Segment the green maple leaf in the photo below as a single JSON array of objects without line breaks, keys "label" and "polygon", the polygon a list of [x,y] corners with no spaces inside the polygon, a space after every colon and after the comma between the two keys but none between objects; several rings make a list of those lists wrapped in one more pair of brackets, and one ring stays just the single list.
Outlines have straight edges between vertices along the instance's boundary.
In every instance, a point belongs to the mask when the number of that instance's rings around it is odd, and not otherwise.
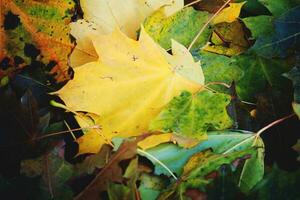
[{"label": "green maple leaf", "polygon": [[244,18],[243,20],[252,33],[252,37],[256,39],[254,46],[250,50],[263,57],[268,58],[274,58],[278,57],[285,58],[290,55],[293,55],[293,52],[299,50],[300,42],[300,24],[299,26],[300,19],[300,13],[299,15],[300,6],[299,6],[285,12],[285,13],[279,16],[260,16]]},{"label": "green maple leaf", "polygon": [[239,96],[244,100],[248,100],[252,101],[254,96],[258,93],[264,91],[267,85],[268,85],[275,89],[284,90],[287,86],[289,84],[282,75],[282,74],[290,70],[290,65],[286,61],[277,59],[269,59],[258,56],[254,54],[247,54],[236,57],[236,64],[244,71],[244,75],[237,83],[237,91]]},{"label": "green maple leaf", "polygon": [[[229,58],[229,57],[208,52],[200,51],[202,52],[194,52],[194,54],[193,55],[195,59],[200,61],[201,65],[205,78],[205,83],[207,84],[211,82],[220,82],[225,83],[229,85],[234,81],[236,82],[240,80],[244,75],[244,71],[238,66],[234,59]],[[226,92],[227,90],[228,89],[223,86],[217,85],[210,85],[209,87],[221,92]]]},{"label": "green maple leaf", "polygon": [[[199,28],[205,24],[209,17],[209,12],[200,12],[195,10],[191,7],[187,7],[169,17],[164,16],[163,8],[155,12],[144,21],[144,27],[148,34],[158,43],[165,49],[171,49],[171,39],[173,39],[187,47],[197,34],[199,32]],[[198,40],[194,47],[195,48],[205,44],[211,32],[208,27]],[[182,31],[187,30],[189,31]]]},{"label": "green maple leaf", "polygon": [[242,19],[248,29],[250,29],[252,36],[253,39],[256,39],[260,37],[260,36],[264,36],[272,34],[274,32],[273,17],[274,16],[261,15],[259,16],[253,16],[245,18]]},{"label": "green maple leaf", "polygon": [[183,92],[179,97],[175,97],[161,112],[150,124],[150,130],[154,131],[173,132],[183,136],[191,137],[199,139],[205,139],[207,130],[221,130],[229,127],[232,125],[232,121],[227,113],[226,108],[230,101],[230,96],[220,93],[214,93],[208,90],[204,90],[199,92],[194,95],[188,92]]},{"label": "green maple leaf", "polygon": [[284,13],[288,10],[298,5],[300,5],[300,1],[298,0],[257,0],[261,3],[268,8],[268,9],[274,16],[278,16]]}]

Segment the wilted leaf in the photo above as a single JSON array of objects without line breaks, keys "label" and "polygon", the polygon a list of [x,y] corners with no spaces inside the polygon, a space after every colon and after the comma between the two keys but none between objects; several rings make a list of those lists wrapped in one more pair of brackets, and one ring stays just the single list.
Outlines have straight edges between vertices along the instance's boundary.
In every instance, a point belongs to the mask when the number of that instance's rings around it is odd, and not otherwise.
[{"label": "wilted leaf", "polygon": [[6,55],[17,67],[21,67],[30,64],[33,59],[40,60],[46,64],[51,63],[55,63],[50,73],[55,74],[56,80],[59,82],[69,79],[68,68],[68,56],[70,53],[73,46],[70,40],[68,23],[71,21],[72,11],[74,7],[74,2],[70,0],[59,0],[51,3],[47,1],[41,1],[27,0],[23,1],[19,0],[1,0],[1,27],[0,32],[1,40],[0,45],[1,49],[0,56],[1,61]]},{"label": "wilted leaf", "polygon": [[[168,64],[175,62],[182,54],[167,57],[162,54],[162,49],[156,45],[152,39],[142,30],[139,42],[135,41],[127,37],[118,30],[111,34],[104,36],[98,36],[94,43],[101,58],[96,62],[89,63],[81,67],[75,69],[75,74],[74,79],[68,82],[62,89],[55,93],[62,99],[70,110],[75,111],[82,111],[97,114],[100,118],[99,123],[102,129],[101,133],[108,138],[119,136],[124,136],[126,137],[138,135],[148,131],[148,127],[150,122],[174,96],[179,95],[181,91],[186,90],[194,92],[201,88],[204,81],[203,74],[196,72],[191,68],[190,73],[193,81],[195,77],[203,81],[201,84],[189,80],[181,75],[189,65],[183,65],[183,62],[191,63],[192,55],[183,54],[182,60],[188,59],[179,63],[180,67]],[[194,63],[195,67],[198,64]]]},{"label": "wilted leaf", "polygon": [[[224,4],[224,0],[202,0],[198,2],[197,3],[192,5],[195,9],[200,10],[209,11],[207,12],[213,13],[217,12],[222,6]],[[186,5],[187,4],[196,2],[193,0],[185,0]]]},{"label": "wilted leaf", "polygon": [[[155,12],[146,19],[143,25],[144,25],[145,29],[150,36],[165,49],[171,49],[171,39],[173,39],[185,46],[189,46],[192,41],[199,31],[200,28],[205,24],[209,17],[209,13],[196,11],[191,7],[187,7],[173,15],[168,17],[165,14],[163,8]],[[206,43],[211,32],[208,27],[205,31],[197,41],[193,48],[196,48],[202,46]],[[187,31],[181,31],[183,30],[189,30]]]},{"label": "wilted leaf", "polygon": [[227,128],[231,126],[232,122],[230,118],[227,114],[226,107],[230,101],[230,96],[224,94],[218,93],[214,93],[208,90],[204,90],[194,94],[194,95],[188,92],[183,92],[179,97],[175,97],[150,124],[150,130],[154,131],[173,132],[179,135],[195,138],[202,140],[207,139],[206,131],[214,129],[217,130],[221,130]]},{"label": "wilted leaf", "polygon": [[242,52],[246,51],[249,46],[249,43],[246,38],[247,38],[244,30],[243,24],[238,21],[234,21],[230,23],[220,23],[216,25],[215,25],[211,39],[209,43],[202,48],[202,50],[219,54],[229,56],[237,55],[242,53]]},{"label": "wilted leaf", "polygon": [[109,182],[122,183],[123,177],[122,170],[119,164],[122,160],[132,159],[135,155],[136,157],[137,148],[137,144],[138,140],[134,140],[136,141],[126,141],[121,145],[116,153],[112,155],[111,159],[97,175],[93,180],[81,193],[77,195],[75,199],[77,200],[82,199],[99,199],[100,197],[100,193],[106,189],[107,185]]},{"label": "wilted leaf", "polygon": [[76,169],[78,174],[86,173],[87,174],[91,174],[96,170],[94,169],[99,169],[103,168],[108,161],[110,157],[111,148],[107,145],[103,145],[100,151],[94,155],[91,155],[86,158],[82,163],[76,165]]},{"label": "wilted leaf", "polygon": [[126,183],[123,184],[109,183],[108,184],[107,192],[110,200],[121,200],[119,199],[126,200],[136,200],[140,199],[138,191],[136,186],[136,182],[139,175],[138,171],[138,159],[137,157],[133,159],[132,159],[129,164],[125,172],[123,177],[126,179]]}]

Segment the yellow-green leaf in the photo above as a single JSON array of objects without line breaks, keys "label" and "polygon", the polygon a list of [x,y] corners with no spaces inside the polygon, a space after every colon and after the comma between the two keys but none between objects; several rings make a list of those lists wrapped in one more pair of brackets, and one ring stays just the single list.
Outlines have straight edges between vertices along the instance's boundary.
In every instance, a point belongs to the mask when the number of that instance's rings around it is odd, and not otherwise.
[{"label": "yellow-green leaf", "polygon": [[227,128],[231,126],[232,122],[230,118],[227,113],[226,108],[230,101],[230,96],[225,94],[219,93],[214,93],[208,90],[204,90],[192,95],[190,92],[184,92],[179,96],[174,98],[150,124],[150,129],[154,131],[173,132],[183,136],[194,138],[201,140],[207,139],[206,131],[211,129],[222,130]]},{"label": "yellow-green leaf", "polygon": [[[162,53],[162,48],[157,45],[142,28],[139,42],[129,38],[118,29],[110,35],[100,35],[95,38],[93,42],[97,52],[100,57],[98,61],[89,63],[75,69],[74,79],[70,81],[60,90],[56,93],[65,103],[69,110],[93,113],[100,116],[99,124],[102,126],[102,134],[107,137],[114,136],[123,136],[127,137],[132,136],[139,135],[147,131],[150,122],[163,108],[172,98],[178,95],[184,90],[190,91],[192,94],[202,88],[204,82],[203,74],[199,73],[200,78],[196,78],[196,80],[203,80],[195,82],[193,76],[188,75],[184,77],[177,71],[190,67],[192,56],[185,53],[172,56],[167,56]],[[179,56],[188,63],[179,63],[180,70],[176,64],[177,56]],[[191,74],[196,74],[199,72],[191,70]]]},{"label": "yellow-green leaf", "polygon": [[224,9],[216,16],[212,22],[214,24],[216,24],[224,22],[230,23],[234,21],[239,17],[242,6],[246,3],[244,2],[240,3],[230,3],[228,7]]},{"label": "yellow-green leaf", "polygon": [[[168,17],[165,13],[163,8],[158,10],[148,17],[143,24],[146,30],[152,38],[164,48],[167,49],[171,49],[171,38],[179,42],[185,46],[189,46],[192,41],[198,33],[200,28],[206,23],[209,18],[210,14],[204,11],[195,11],[192,7],[188,7],[181,10],[173,15]],[[208,27],[198,40],[194,46],[194,48],[198,48],[206,43],[211,33],[211,29]]]}]

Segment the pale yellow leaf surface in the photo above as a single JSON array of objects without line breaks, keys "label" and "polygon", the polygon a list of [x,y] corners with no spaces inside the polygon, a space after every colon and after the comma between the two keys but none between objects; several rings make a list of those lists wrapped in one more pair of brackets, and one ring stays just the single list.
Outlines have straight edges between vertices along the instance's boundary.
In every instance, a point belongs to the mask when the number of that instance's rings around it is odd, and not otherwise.
[{"label": "pale yellow leaf surface", "polygon": [[[102,134],[108,137],[112,135],[126,137],[139,135],[148,131],[148,127],[150,122],[173,97],[177,96],[184,90],[189,91],[193,93],[201,89],[203,85],[184,77],[176,72],[176,66],[170,65],[162,50],[142,28],[139,42],[129,38],[118,29],[109,35],[99,35],[93,42],[99,57],[98,61],[88,63],[74,69],[75,74],[73,80],[69,81],[62,89],[56,92],[70,110],[94,113],[100,116],[99,124],[102,126]],[[187,58],[182,57],[183,60]]]},{"label": "pale yellow leaf surface", "polygon": [[172,40],[172,55],[171,55],[164,50],[162,50],[162,51],[166,57],[170,65],[174,68],[177,73],[187,78],[200,84],[204,84],[204,75],[201,67],[200,66],[200,62],[195,62],[193,57],[185,46],[179,43],[174,40]]},{"label": "pale yellow leaf surface", "polygon": [[144,150],[154,147],[160,144],[172,141],[172,133],[162,133],[164,134],[152,135],[143,140],[138,143],[138,147],[139,147]]},{"label": "pale yellow leaf surface", "polygon": [[102,145],[107,144],[104,140],[102,136],[96,131],[95,130],[91,130],[84,135],[77,139],[76,142],[78,143],[79,147],[78,152],[76,156],[83,154],[90,153],[98,153],[100,150],[102,146]]},{"label": "pale yellow leaf surface", "polygon": [[77,121],[80,127],[82,127],[84,135],[77,139],[76,142],[78,143],[79,147],[78,151],[77,156],[82,154],[89,153],[98,153],[100,150],[103,144],[109,144],[112,136],[108,135],[104,136],[101,131],[101,128],[98,129],[94,128],[89,128],[99,124],[98,123],[98,122],[100,118],[98,115],[91,113],[84,114],[80,113],[76,113],[75,118]]},{"label": "pale yellow leaf surface", "polygon": [[224,22],[230,23],[234,21],[239,17],[242,6],[246,3],[244,2],[240,2],[242,3],[230,3],[228,7],[224,9],[213,19],[212,24],[216,24]]},{"label": "pale yellow leaf surface", "polygon": [[86,63],[91,62],[98,60],[98,56],[92,43],[92,38],[93,38],[100,34],[102,34],[97,31],[97,25],[91,22],[86,22],[88,21],[81,19],[83,20],[79,20],[75,23],[71,23],[70,25],[71,29],[71,33],[76,39],[77,46],[75,48],[70,56],[71,66],[74,67],[80,66]]},{"label": "pale yellow leaf surface", "polygon": [[179,136],[174,133],[162,133],[160,134],[152,135],[139,142],[138,145],[141,149],[146,150],[156,146],[160,144],[165,143],[171,142],[178,145],[179,146],[185,148],[191,148],[195,146],[201,142],[202,141],[197,140],[197,139]]},{"label": "pale yellow leaf surface", "polygon": [[84,13],[84,19],[91,21],[98,25],[99,31],[103,34],[107,34],[112,32],[117,27],[128,36],[132,38],[136,38],[137,34],[136,32],[140,27],[141,24],[147,16],[148,16],[154,11],[158,9],[163,6],[166,6],[165,11],[166,15],[168,16],[174,13],[179,10],[183,7],[183,0],[123,0],[81,0],[81,6]]},{"label": "pale yellow leaf surface", "polygon": [[89,62],[97,60],[97,56],[91,44],[91,40],[95,35],[104,34],[109,34],[117,27],[124,33],[131,38],[136,39],[138,30],[145,19],[156,10],[163,6],[166,16],[169,16],[183,8],[184,0],[110,0],[81,0],[81,6],[84,13],[84,19],[71,24],[71,34],[77,39],[77,45],[70,58],[71,66],[76,67]]}]

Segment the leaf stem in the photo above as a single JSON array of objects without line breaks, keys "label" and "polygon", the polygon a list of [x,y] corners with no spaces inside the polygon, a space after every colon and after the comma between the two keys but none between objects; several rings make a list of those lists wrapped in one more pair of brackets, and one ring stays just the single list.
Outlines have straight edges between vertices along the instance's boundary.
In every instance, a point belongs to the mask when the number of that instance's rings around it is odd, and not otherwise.
[{"label": "leaf stem", "polygon": [[74,141],[76,140],[76,138],[74,134],[72,129],[70,127],[68,123],[64,120],[64,123],[70,132],[71,136],[72,136]]},{"label": "leaf stem", "polygon": [[294,112],[293,114],[291,114],[289,115],[274,121],[261,129],[256,133],[256,137],[259,137],[263,132],[272,127],[275,125],[276,125],[289,118],[293,117],[295,114]]},{"label": "leaf stem", "polygon": [[289,118],[293,117],[295,115],[294,113],[289,115],[274,121],[261,129],[255,134],[249,137],[248,137],[235,145],[229,149],[222,153],[222,154],[226,154],[232,151],[238,147],[245,143],[249,140],[254,138],[255,139],[253,143],[254,144],[255,144],[258,138],[263,132],[272,127],[275,125],[279,124],[280,123]]},{"label": "leaf stem", "polygon": [[152,155],[147,152],[143,150],[138,148],[137,151],[139,154],[145,155],[152,159],[159,164],[165,169],[167,170],[172,177],[176,180],[178,180],[178,179],[172,171],[163,163]]},{"label": "leaf stem", "polygon": [[38,140],[53,136],[62,134],[67,133],[69,133],[73,131],[79,131],[87,129],[100,129],[102,128],[98,125],[94,125],[94,126],[80,128],[65,130],[67,131],[63,131],[52,133],[42,136],[35,138],[34,139],[34,140]]}]

